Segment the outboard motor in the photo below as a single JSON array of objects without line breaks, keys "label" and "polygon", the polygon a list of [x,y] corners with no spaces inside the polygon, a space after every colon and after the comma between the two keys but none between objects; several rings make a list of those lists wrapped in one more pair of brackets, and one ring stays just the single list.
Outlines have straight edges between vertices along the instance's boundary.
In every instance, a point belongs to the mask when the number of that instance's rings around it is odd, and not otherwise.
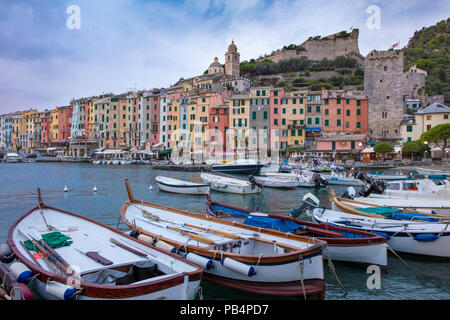
[{"label": "outboard motor", "polygon": [[383,193],[385,190],[386,186],[383,180],[377,180],[368,185],[366,185],[362,187],[358,194],[361,196],[365,197],[369,196],[372,192],[378,194],[383,194]]},{"label": "outboard motor", "polygon": [[369,177],[368,179],[368,176],[361,172],[362,171],[356,170],[353,175],[354,178],[357,179],[361,180],[367,183],[370,183],[371,181]]},{"label": "outboard motor", "polygon": [[328,181],[323,178],[322,177],[319,173],[314,173],[311,179],[314,183],[316,188],[319,188],[321,184],[324,186],[326,186],[328,183]]},{"label": "outboard motor", "polygon": [[263,188],[262,184],[258,183],[254,177],[255,176],[251,175],[247,178],[249,179],[249,183],[251,184],[251,188],[254,189],[256,187],[260,187],[261,189]]},{"label": "outboard motor", "polygon": [[299,207],[296,209],[290,209],[289,214],[291,217],[295,218],[309,210],[313,209],[318,207],[320,203],[319,199],[310,193],[307,193],[303,198],[303,204]]},{"label": "outboard motor", "polygon": [[339,197],[349,199],[354,199],[355,195],[356,195],[356,191],[354,187],[348,187],[346,191]]}]

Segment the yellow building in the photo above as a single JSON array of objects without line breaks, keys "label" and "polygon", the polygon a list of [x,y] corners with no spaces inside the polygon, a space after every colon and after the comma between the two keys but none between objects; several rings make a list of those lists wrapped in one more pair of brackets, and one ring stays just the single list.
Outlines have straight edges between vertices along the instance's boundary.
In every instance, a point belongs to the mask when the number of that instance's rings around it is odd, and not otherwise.
[{"label": "yellow building", "polygon": [[229,119],[230,131],[229,129],[230,134],[228,143],[232,150],[240,153],[244,153],[248,151],[249,141],[249,124],[250,102],[250,97],[247,95],[235,95],[230,98],[230,112]]},{"label": "yellow building", "polygon": [[281,108],[282,112],[281,116],[282,128],[282,136],[281,140],[282,142],[286,141],[286,145],[290,147],[303,147],[305,140],[305,119],[307,95],[307,91],[297,92],[283,95],[281,98]]},{"label": "yellow building", "polygon": [[50,125],[49,129],[50,143],[55,142],[58,140],[58,117],[59,109],[58,107],[54,108],[56,109],[50,110]]},{"label": "yellow building", "polygon": [[436,102],[420,110],[415,113],[414,118],[406,121],[401,125],[400,130],[401,135],[404,142],[419,140],[422,134],[423,133],[436,126],[441,124],[450,123],[450,107]]},{"label": "yellow building", "polygon": [[188,138],[190,142],[191,147],[194,151],[197,150],[203,150],[207,138],[206,136],[208,127],[209,109],[210,98],[209,95],[198,95],[190,98],[188,102],[188,130],[189,128]]}]

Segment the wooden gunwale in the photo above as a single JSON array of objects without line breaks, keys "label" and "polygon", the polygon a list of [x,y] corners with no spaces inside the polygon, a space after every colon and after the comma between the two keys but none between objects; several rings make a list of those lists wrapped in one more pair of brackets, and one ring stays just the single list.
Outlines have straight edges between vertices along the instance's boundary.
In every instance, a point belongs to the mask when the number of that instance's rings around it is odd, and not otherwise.
[{"label": "wooden gunwale", "polygon": [[[319,239],[326,242],[330,246],[365,246],[369,244],[373,245],[376,244],[386,243],[386,238],[372,233],[360,230],[350,229],[338,226],[328,225],[327,228],[333,230],[344,232],[348,232],[355,233],[363,235],[368,236],[368,238],[345,238],[343,235],[342,238],[333,238],[316,236],[315,238]],[[317,224],[312,222],[304,221],[300,221],[296,219],[291,217],[278,214],[268,214],[268,218],[274,218],[291,221],[310,226],[317,226]],[[259,211],[250,210],[229,205],[225,205],[217,202],[211,202],[210,205],[215,204],[250,213],[258,212]],[[208,209],[210,214],[214,215],[215,214]]]},{"label": "wooden gunwale", "polygon": [[80,285],[83,290],[81,295],[86,297],[108,299],[118,299],[136,297],[166,289],[184,283],[184,275],[188,275],[189,281],[197,281],[201,279],[202,273],[202,269],[195,264],[179,257],[179,256],[149,245],[147,243],[120,232],[110,227],[87,218],[73,213],[48,206],[42,203],[41,198],[39,202],[40,205],[30,210],[17,220],[13,224],[10,228],[8,234],[8,243],[17,258],[29,267],[33,273],[38,275],[38,279],[44,283],[50,280],[59,282],[64,284],[69,282],[69,277],[58,275],[48,271],[37,265],[26,257],[20,252],[13,239],[13,233],[19,222],[36,210],[43,209],[50,209],[82,219],[114,232],[133,241],[137,242],[165,254],[173,257],[198,269],[190,272],[184,272],[161,279],[156,280],[134,285],[115,286],[89,283],[82,281]]},{"label": "wooden gunwale", "polygon": [[177,185],[165,183],[160,181],[155,178],[155,181],[159,184],[161,184],[169,187],[180,188],[193,188],[204,187],[208,187],[211,185],[207,184],[202,184],[184,185]]},{"label": "wooden gunwale", "polygon": [[[211,217],[205,217],[201,215],[192,213],[185,211],[152,204],[142,201],[130,200],[122,206],[120,214],[122,219],[132,230],[145,235],[165,241],[180,249],[186,248],[186,250],[209,258],[215,259],[223,257],[227,257],[242,262],[252,264],[257,264],[259,259],[260,264],[282,263],[286,263],[294,260],[298,260],[302,257],[306,258],[310,256],[319,254],[327,242],[316,239],[294,235],[272,230],[259,230],[259,228],[248,226],[238,223],[234,223]],[[136,204],[143,205],[162,210],[170,211],[187,216],[201,219],[206,221],[210,221],[231,226],[235,226],[249,230],[306,242],[314,245],[310,248],[302,249],[295,248],[292,252],[276,255],[264,255],[261,257],[254,255],[246,255],[200,247],[195,245],[185,245],[185,244],[160,235],[154,234],[134,225],[125,216],[127,210],[130,204]]]}]

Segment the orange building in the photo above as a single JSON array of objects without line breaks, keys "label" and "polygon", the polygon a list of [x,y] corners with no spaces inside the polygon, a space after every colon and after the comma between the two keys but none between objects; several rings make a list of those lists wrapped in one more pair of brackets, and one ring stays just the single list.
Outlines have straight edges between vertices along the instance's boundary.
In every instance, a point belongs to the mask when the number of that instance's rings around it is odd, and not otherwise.
[{"label": "orange building", "polygon": [[322,96],[322,132],[324,135],[331,134],[368,134],[368,100],[366,97],[349,95],[343,93],[323,91]]}]

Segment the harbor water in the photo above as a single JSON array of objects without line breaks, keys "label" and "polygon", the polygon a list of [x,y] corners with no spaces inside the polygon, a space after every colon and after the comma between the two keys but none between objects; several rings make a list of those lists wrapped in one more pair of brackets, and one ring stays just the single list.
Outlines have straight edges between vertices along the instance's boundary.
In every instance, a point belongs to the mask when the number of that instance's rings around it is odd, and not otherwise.
[{"label": "harbor water", "polygon": [[[14,221],[37,204],[37,188],[41,189],[44,202],[48,205],[84,216],[113,227],[118,225],[120,208],[128,198],[123,180],[128,179],[136,199],[201,214],[205,213],[206,197],[173,194],[159,191],[153,179],[159,175],[201,183],[200,172],[177,172],[154,170],[148,165],[111,166],[86,163],[0,163],[1,186],[0,191],[0,244],[6,241],[9,228]],[[324,265],[326,275],[326,299],[334,300],[339,299],[361,300],[376,299],[419,299],[450,299],[450,262],[428,258],[400,254],[401,260],[391,253],[388,258],[389,269],[381,274],[380,288],[371,289],[370,285],[372,273],[363,268],[334,262],[335,271],[345,290],[337,283],[325,260]],[[311,191],[319,198],[322,206],[330,208],[330,192],[324,188],[318,190],[306,188],[299,188],[292,190],[283,190],[266,188],[259,194],[242,196],[231,194],[212,192],[211,196],[213,200],[244,208],[287,215],[290,209],[300,206],[303,195]],[[254,295],[222,287],[202,281],[204,299],[256,299]],[[345,187],[331,186],[339,195],[345,191]],[[125,232],[129,230],[122,222],[118,227]],[[95,185],[99,191],[92,191]],[[69,192],[63,191],[66,185]],[[308,220],[308,216],[300,218]]]}]

